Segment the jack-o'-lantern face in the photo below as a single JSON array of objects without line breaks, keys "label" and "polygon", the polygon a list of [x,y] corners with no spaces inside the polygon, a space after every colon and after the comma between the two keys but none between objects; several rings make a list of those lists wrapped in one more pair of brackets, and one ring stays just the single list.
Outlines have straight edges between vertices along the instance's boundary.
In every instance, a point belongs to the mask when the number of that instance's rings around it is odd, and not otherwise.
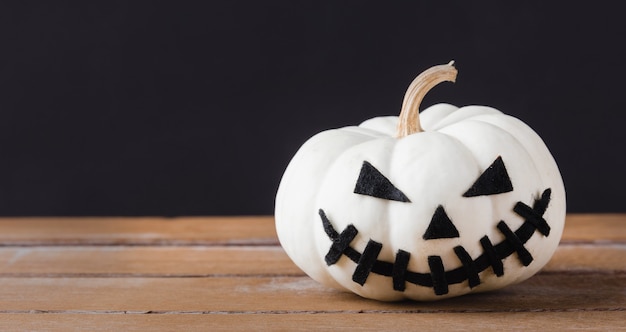
[{"label": "jack-o'-lantern face", "polygon": [[[480,245],[482,252],[470,255],[460,240],[463,236],[448,215],[443,204],[438,205],[434,210],[426,228],[420,239],[424,241],[440,241],[446,239],[457,239],[452,249],[457,262],[462,265],[454,269],[445,270],[441,254],[432,253],[427,255],[428,273],[411,271],[408,267],[412,252],[398,249],[393,260],[387,261],[377,259],[384,245],[371,237],[361,252],[350,245],[360,231],[351,223],[339,234],[323,209],[319,210],[321,224],[332,243],[325,257],[326,264],[330,266],[335,264],[344,256],[356,264],[352,276],[352,281],[363,287],[371,273],[390,278],[389,286],[398,291],[405,291],[407,283],[423,287],[431,287],[436,295],[447,295],[449,285],[464,283],[470,288],[478,287],[481,283],[480,273],[489,269],[491,273],[497,277],[502,277],[505,272],[503,261],[514,255],[521,266],[528,266],[533,260],[533,256],[524,246],[536,231],[545,237],[550,235],[550,227],[543,216],[550,200],[551,188],[546,188],[530,206],[520,201],[511,203],[511,210],[524,220],[516,230],[512,230],[504,220],[495,221],[493,226],[503,236],[500,242],[494,244],[487,234],[471,240]],[[363,161],[353,192],[354,194],[368,196],[383,200],[411,204],[411,199],[368,161]],[[468,189],[458,195],[469,199],[475,197],[497,195],[513,191],[513,186],[502,158],[498,156],[494,161],[473,183]]]},{"label": "jack-o'-lantern face", "polygon": [[[450,113],[445,105],[422,114],[427,131],[399,139],[385,135],[385,118],[374,119],[359,126],[330,130],[319,134],[303,147],[286,172],[277,197],[276,221],[280,241],[290,258],[311,277],[327,285],[350,291],[365,297],[388,301],[405,299],[434,300],[475,292],[497,289],[529,278],[544,266],[558,246],[565,218],[565,190],[556,164],[540,139],[518,120],[489,108],[465,107]],[[462,119],[457,122],[441,120],[431,122],[430,118],[440,119],[439,112]]]},{"label": "jack-o'-lantern face", "polygon": [[529,278],[548,262],[559,242],[565,219],[565,190],[557,165],[541,138],[526,124],[493,108],[482,106],[457,107],[447,104],[436,104],[418,114],[420,96],[438,82],[455,79],[456,70],[449,64],[431,68],[416,78],[407,91],[400,116],[372,118],[358,125],[324,131],[310,138],[293,157],[283,176],[276,198],[276,229],[281,244],[291,259],[312,278],[326,285],[353,292],[367,298],[389,301],[406,299],[433,300],[475,292],[497,289]]}]

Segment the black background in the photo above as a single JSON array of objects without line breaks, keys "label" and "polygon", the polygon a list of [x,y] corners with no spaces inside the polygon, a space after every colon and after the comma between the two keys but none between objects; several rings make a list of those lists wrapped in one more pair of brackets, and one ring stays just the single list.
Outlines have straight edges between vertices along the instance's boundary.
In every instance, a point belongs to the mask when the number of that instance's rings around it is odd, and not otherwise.
[{"label": "black background", "polygon": [[398,114],[405,89],[419,71],[455,59],[460,73],[456,84],[442,84],[428,94],[421,108],[440,102],[493,106],[526,122],[541,135],[559,164],[566,185],[569,212],[624,212],[625,124],[624,94],[626,67],[626,25],[620,7],[599,2],[506,2],[440,1],[427,4],[410,1],[217,1],[195,2],[115,1],[21,2],[0,3],[0,215],[226,215],[271,214],[280,177],[290,159],[305,139],[322,130],[356,124],[373,116]]}]

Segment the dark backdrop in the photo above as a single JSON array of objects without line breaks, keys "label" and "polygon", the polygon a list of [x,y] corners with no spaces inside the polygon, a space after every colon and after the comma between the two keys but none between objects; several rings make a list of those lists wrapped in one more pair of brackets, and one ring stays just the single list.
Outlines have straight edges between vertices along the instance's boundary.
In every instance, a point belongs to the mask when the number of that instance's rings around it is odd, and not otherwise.
[{"label": "dark backdrop", "polygon": [[411,1],[247,1],[158,2],[154,1],[47,1],[0,3],[0,215],[190,215],[271,214],[280,177],[293,154],[306,139],[321,130],[355,124],[374,116],[398,114],[405,89],[417,74],[432,65],[456,61],[459,72],[457,83],[440,85],[426,97],[423,107],[439,102],[488,105],[524,120],[544,138],[560,167],[567,188],[569,212],[625,212],[624,94],[626,67],[626,26],[619,6],[592,2],[508,2],[440,1],[429,5]]}]

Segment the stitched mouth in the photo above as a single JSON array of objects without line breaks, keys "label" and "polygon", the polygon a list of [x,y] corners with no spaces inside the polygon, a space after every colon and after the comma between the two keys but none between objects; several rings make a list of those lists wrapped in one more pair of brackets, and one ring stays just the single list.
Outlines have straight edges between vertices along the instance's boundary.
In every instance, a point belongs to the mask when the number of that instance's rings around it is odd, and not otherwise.
[{"label": "stitched mouth", "polygon": [[502,277],[505,273],[502,261],[515,253],[517,258],[523,266],[528,266],[533,260],[532,254],[523,246],[537,231],[547,237],[550,232],[550,227],[543,217],[550,200],[551,188],[544,190],[539,199],[535,199],[532,208],[520,201],[515,204],[513,211],[524,219],[523,224],[513,232],[504,221],[500,221],[497,226],[498,230],[504,235],[505,239],[494,245],[486,235],[479,240],[484,252],[473,260],[469,254],[463,246],[455,246],[454,251],[463,266],[445,272],[441,257],[436,255],[427,257],[430,273],[421,273],[408,270],[408,265],[411,254],[403,250],[397,250],[394,263],[377,259],[383,245],[371,239],[368,242],[362,253],[349,246],[359,232],[354,225],[350,224],[341,233],[337,232],[323,210],[318,210],[325,232],[332,241],[332,245],[325,257],[325,261],[328,266],[334,265],[344,255],[357,265],[352,276],[353,281],[363,286],[367,280],[368,276],[372,273],[392,278],[393,289],[397,291],[404,291],[407,283],[433,288],[436,295],[447,295],[449,285],[461,283],[467,280],[471,289],[481,284],[479,273],[490,268],[497,277]]}]

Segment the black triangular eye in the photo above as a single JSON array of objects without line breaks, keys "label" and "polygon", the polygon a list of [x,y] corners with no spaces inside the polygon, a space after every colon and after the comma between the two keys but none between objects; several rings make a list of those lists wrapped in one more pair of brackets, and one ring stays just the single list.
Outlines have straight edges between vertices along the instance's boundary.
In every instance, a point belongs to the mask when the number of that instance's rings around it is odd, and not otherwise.
[{"label": "black triangular eye", "polygon": [[513,187],[505,166],[501,157],[499,156],[479,177],[469,189],[462,195],[465,197],[469,197],[498,194],[512,191]]},{"label": "black triangular eye", "polygon": [[406,195],[392,184],[384,175],[368,162],[364,161],[362,165],[358,179],[353,193],[371,196],[384,199],[405,202],[410,202]]},{"label": "black triangular eye", "polygon": [[439,205],[435,212],[427,229],[423,236],[423,240],[427,240],[445,238],[455,238],[460,236],[458,231],[444,210],[443,206]]}]

